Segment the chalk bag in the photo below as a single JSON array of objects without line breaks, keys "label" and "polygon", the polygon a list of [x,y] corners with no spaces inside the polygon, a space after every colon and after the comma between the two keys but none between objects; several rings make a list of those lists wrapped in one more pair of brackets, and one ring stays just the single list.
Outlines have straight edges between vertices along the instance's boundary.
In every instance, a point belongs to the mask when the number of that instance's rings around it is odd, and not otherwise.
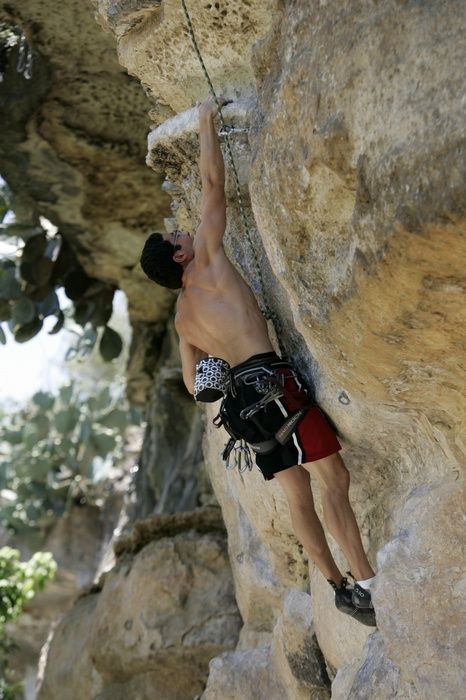
[{"label": "chalk bag", "polygon": [[226,393],[230,383],[230,364],[221,358],[209,357],[201,360],[196,363],[196,374],[194,386],[194,397],[196,401],[205,402],[214,402],[222,398]]}]

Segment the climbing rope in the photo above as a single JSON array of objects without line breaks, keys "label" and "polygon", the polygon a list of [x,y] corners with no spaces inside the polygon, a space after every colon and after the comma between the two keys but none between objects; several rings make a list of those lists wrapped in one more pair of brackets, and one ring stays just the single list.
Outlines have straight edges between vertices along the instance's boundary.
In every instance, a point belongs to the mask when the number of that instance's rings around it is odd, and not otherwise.
[{"label": "climbing rope", "polygon": [[281,324],[276,314],[272,311],[267,303],[265,295],[265,286],[262,274],[250,233],[246,211],[243,199],[241,192],[238,174],[233,155],[229,134],[231,130],[225,123],[222,112],[222,108],[214,88],[198,45],[195,35],[192,22],[185,0],[180,0],[186,19],[188,31],[194,49],[209,87],[210,92],[217,106],[221,127],[222,134],[225,138],[227,148],[227,152],[234,178],[235,184],[236,194],[243,224],[251,251],[252,251],[254,267],[261,286],[262,304],[262,312],[266,319],[270,319],[275,327],[277,339],[282,357],[284,356],[281,340],[280,329]]}]

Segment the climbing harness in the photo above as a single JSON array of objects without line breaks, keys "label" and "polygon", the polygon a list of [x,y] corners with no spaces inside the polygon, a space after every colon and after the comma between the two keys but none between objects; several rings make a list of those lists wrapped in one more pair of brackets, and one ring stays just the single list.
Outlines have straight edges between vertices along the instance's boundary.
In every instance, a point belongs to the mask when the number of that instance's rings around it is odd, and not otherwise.
[{"label": "climbing harness", "polygon": [[252,254],[255,271],[260,283],[262,300],[262,313],[267,320],[271,320],[276,330],[276,335],[281,355],[284,356],[284,352],[281,340],[281,324],[277,315],[272,311],[267,303],[265,293],[265,286],[260,267],[250,233],[246,211],[243,199],[241,192],[238,174],[233,155],[230,138],[230,133],[243,130],[241,129],[226,125],[222,114],[222,107],[217,96],[202,56],[196,39],[192,22],[185,0],[180,0],[186,20],[188,33],[189,33],[194,50],[197,56],[209,88],[211,94],[217,106],[221,127],[220,133],[224,135],[228,156],[233,174],[235,183],[236,194],[243,224]]},{"label": "climbing harness", "polygon": [[267,455],[288,441],[299,423],[305,416],[312,402],[299,408],[286,417],[276,432],[260,442],[256,442],[250,439],[246,440],[243,434],[242,421],[247,421],[271,402],[283,397],[292,402],[294,397],[285,387],[286,378],[292,377],[297,381],[297,374],[287,363],[277,358],[277,361],[264,365],[247,365],[238,371],[233,370],[230,374],[229,392],[233,398],[237,398],[241,386],[254,389],[259,396],[258,400],[240,410],[238,415],[240,422],[229,414],[225,405],[225,398],[221,405],[219,413],[213,421],[216,428],[223,426],[230,436],[222,455],[226,468],[231,469],[237,468],[241,472],[252,468],[251,450],[255,453],[261,455]]}]

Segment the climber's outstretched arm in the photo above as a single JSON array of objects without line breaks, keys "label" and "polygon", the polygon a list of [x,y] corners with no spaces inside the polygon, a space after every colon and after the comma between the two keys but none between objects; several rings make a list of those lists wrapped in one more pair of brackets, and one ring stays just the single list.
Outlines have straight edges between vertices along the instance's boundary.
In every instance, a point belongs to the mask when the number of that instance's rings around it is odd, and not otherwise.
[{"label": "climber's outstretched arm", "polygon": [[202,188],[201,199],[201,222],[196,235],[197,240],[206,250],[209,256],[215,254],[222,244],[222,240],[226,224],[226,206],[224,190],[225,178],[225,173],[223,157],[214,123],[214,119],[217,112],[217,106],[211,98],[202,103],[199,114],[200,156],[200,171]]},{"label": "climber's outstretched arm", "polygon": [[183,380],[188,391],[192,394],[194,393],[194,384],[196,373],[196,363],[201,359],[207,357],[207,354],[198,348],[188,343],[184,338],[180,337],[179,347],[182,365]]}]

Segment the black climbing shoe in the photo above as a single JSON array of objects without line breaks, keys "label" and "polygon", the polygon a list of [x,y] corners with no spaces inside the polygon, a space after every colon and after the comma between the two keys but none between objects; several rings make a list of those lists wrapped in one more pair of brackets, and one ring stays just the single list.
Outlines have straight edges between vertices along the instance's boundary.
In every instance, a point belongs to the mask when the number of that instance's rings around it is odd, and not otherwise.
[{"label": "black climbing shoe", "polygon": [[352,591],[352,601],[353,605],[359,609],[368,610],[373,610],[373,605],[370,591],[365,589],[359,585],[350,571],[345,573],[349,576],[353,579],[354,583],[354,587]]},{"label": "black climbing shoe", "polygon": [[352,601],[355,606],[359,609],[373,609],[372,599],[370,591],[363,588],[355,581],[354,587],[352,593]]},{"label": "black climbing shoe", "polygon": [[348,582],[346,578],[343,578],[341,583],[339,587],[331,580],[327,580],[334,589],[335,593],[335,604],[338,609],[343,612],[350,614],[354,611],[354,606],[352,602],[352,589],[347,588]]},{"label": "black climbing shoe", "polygon": [[353,601],[354,589],[348,588],[348,582],[346,578],[343,578],[339,587],[331,580],[328,581],[334,589],[335,593],[335,604],[338,610],[349,615],[359,622],[367,626],[376,626],[375,613],[373,607],[369,608],[357,607]]}]

